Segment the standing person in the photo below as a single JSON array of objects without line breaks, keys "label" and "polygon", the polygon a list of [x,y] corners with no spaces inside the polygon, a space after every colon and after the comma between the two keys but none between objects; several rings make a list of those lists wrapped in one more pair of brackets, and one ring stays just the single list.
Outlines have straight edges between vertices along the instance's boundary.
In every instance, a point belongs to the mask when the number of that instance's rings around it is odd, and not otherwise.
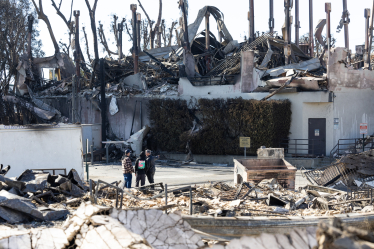
[{"label": "standing person", "polygon": [[136,187],[139,187],[139,182],[141,182],[141,186],[143,186],[145,185],[145,181],[146,163],[146,157],[144,151],[142,151],[139,156],[136,160],[135,165],[136,183]]},{"label": "standing person", "polygon": [[131,151],[129,149],[125,151],[125,156],[123,160],[122,161],[122,169],[126,188],[131,188],[132,178],[132,173],[134,173],[134,169],[130,158]]},{"label": "standing person", "polygon": [[[152,156],[151,154],[151,150],[146,150],[147,161],[146,166],[147,164],[146,175],[148,180],[150,184],[153,184],[154,182],[154,177],[156,169],[155,164],[155,160],[160,158],[158,157],[160,156]],[[154,186],[150,187],[153,188],[154,188]]]}]

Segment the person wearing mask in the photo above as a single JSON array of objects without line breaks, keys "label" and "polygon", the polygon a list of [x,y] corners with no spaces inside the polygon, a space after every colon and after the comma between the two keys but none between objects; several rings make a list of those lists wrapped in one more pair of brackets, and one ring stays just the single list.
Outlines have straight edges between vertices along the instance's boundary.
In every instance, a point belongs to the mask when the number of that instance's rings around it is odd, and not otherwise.
[{"label": "person wearing mask", "polygon": [[[156,171],[155,160],[159,159],[159,156],[152,156],[151,154],[151,150],[146,150],[147,163],[145,164],[147,165],[146,174],[149,184],[153,184],[154,183],[154,179],[155,171]],[[152,187],[153,189],[153,186]]]},{"label": "person wearing mask", "polygon": [[132,173],[133,175],[134,171],[130,157],[131,152],[128,148],[125,152],[125,156],[122,161],[122,169],[126,188],[131,188],[132,178]]},{"label": "person wearing mask", "polygon": [[139,156],[136,160],[135,165],[136,183],[136,187],[139,187],[139,181],[141,184],[141,186],[144,186],[145,184],[146,164],[146,157],[144,151],[142,151]]}]

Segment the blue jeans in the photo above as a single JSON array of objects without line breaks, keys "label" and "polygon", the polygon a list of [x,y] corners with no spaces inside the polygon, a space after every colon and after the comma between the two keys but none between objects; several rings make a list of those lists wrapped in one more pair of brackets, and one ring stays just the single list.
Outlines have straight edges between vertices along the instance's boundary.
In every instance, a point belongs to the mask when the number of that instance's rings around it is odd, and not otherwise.
[{"label": "blue jeans", "polygon": [[123,174],[125,183],[125,187],[127,188],[131,188],[132,178],[132,173],[125,173],[127,174]]}]

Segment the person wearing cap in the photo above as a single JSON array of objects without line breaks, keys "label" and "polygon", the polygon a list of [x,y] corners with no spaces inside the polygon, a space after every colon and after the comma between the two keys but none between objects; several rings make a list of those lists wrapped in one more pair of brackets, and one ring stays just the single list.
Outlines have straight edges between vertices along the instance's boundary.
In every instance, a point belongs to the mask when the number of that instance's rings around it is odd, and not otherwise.
[{"label": "person wearing cap", "polygon": [[134,169],[130,158],[131,150],[127,149],[125,152],[125,156],[122,161],[122,169],[126,188],[131,188],[132,178],[132,173],[134,173]]},{"label": "person wearing cap", "polygon": [[160,156],[153,156],[151,155],[152,151],[150,150],[146,150],[147,161],[146,166],[147,164],[146,175],[149,183],[152,184],[154,183],[154,177],[156,169],[155,164],[155,160],[160,158],[158,157]]},{"label": "person wearing cap", "polygon": [[144,151],[142,151],[139,156],[136,160],[135,165],[136,183],[136,187],[139,187],[139,182],[141,183],[141,187],[145,185],[145,180],[146,164],[146,157]]}]

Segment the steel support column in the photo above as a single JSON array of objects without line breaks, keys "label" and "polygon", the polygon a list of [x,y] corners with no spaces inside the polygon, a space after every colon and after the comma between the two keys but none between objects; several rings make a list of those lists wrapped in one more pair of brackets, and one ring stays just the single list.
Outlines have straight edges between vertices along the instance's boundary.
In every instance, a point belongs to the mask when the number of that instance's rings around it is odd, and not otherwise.
[{"label": "steel support column", "polygon": [[284,41],[285,39],[284,45],[285,63],[285,64],[289,64],[290,62],[291,53],[290,48],[290,9],[291,5],[290,4],[290,0],[286,0],[284,1],[285,15],[285,34]]},{"label": "steel support column", "polygon": [[249,14],[248,18],[249,22],[249,38],[250,42],[254,41],[255,37],[255,33],[254,16],[254,0],[249,0]]},{"label": "steel support column", "polygon": [[[208,11],[205,15],[205,40],[206,46],[205,48],[207,52],[210,51],[210,25],[209,20],[210,14]],[[209,55],[207,55],[205,56],[206,64],[206,72],[209,72],[210,70],[210,59],[211,59]]]},{"label": "steel support column", "polygon": [[119,33],[118,40],[118,56],[120,62],[122,58],[122,45],[123,47],[122,39],[123,27],[123,23],[121,22],[122,23],[118,23],[118,35]]},{"label": "steel support column", "polygon": [[80,92],[81,87],[80,82],[80,54],[79,47],[80,49],[79,40],[79,20],[80,12],[81,11],[77,10],[75,12],[74,10],[75,22],[75,52],[74,57],[75,55],[76,71],[76,82],[77,92]]},{"label": "steel support column", "polygon": [[345,46],[349,51],[349,31],[348,26],[350,22],[349,15],[349,13],[347,9],[347,0],[343,0],[343,13],[342,17],[343,17],[344,28]]},{"label": "steel support column", "polygon": [[274,5],[273,0],[269,0],[269,31],[272,32],[274,31]]},{"label": "steel support column", "polygon": [[137,19],[136,14],[137,6],[136,4],[132,4],[131,3],[130,8],[132,11],[132,16],[133,34],[133,50],[134,68],[134,74],[136,74],[139,72],[138,63],[138,57],[137,38]]},{"label": "steel support column", "polygon": [[313,0],[309,0],[309,42],[310,56],[313,57],[314,57],[314,43],[313,26]]},{"label": "steel support column", "polygon": [[[100,89],[101,99],[100,105],[101,111],[102,129],[101,131],[102,133],[102,141],[106,141],[106,114],[107,108],[105,94],[105,70],[104,63],[105,65],[104,59],[100,59],[100,81],[101,91]],[[104,145],[106,144],[102,144],[102,147],[106,146]]]},{"label": "steel support column", "polygon": [[365,24],[365,45],[364,62],[364,67],[367,68],[369,67],[370,63],[370,59],[368,55],[369,47],[369,30],[370,14],[370,10],[371,9],[367,8],[364,10]]},{"label": "steel support column", "polygon": [[327,62],[327,70],[329,71],[330,52],[331,34],[331,21],[330,17],[331,9],[331,3],[325,3],[326,21],[327,26],[326,30],[327,48],[328,57]]},{"label": "steel support column", "polygon": [[370,68],[371,60],[371,52],[372,46],[373,32],[374,16],[374,0],[373,0],[373,4],[371,16],[371,21],[370,30],[369,37],[370,35],[369,42],[368,56],[369,60],[369,66]]},{"label": "steel support column", "polygon": [[299,0],[295,0],[295,43],[298,47],[299,45],[299,31],[300,27],[299,14]]},{"label": "steel support column", "polygon": [[32,30],[34,18],[32,15],[29,15],[28,18],[28,34],[27,38],[28,44],[27,50],[28,58],[30,61],[32,57],[32,45],[31,47],[32,39]]},{"label": "steel support column", "polygon": [[141,46],[141,13],[137,13],[137,48],[140,53],[142,51]]}]

